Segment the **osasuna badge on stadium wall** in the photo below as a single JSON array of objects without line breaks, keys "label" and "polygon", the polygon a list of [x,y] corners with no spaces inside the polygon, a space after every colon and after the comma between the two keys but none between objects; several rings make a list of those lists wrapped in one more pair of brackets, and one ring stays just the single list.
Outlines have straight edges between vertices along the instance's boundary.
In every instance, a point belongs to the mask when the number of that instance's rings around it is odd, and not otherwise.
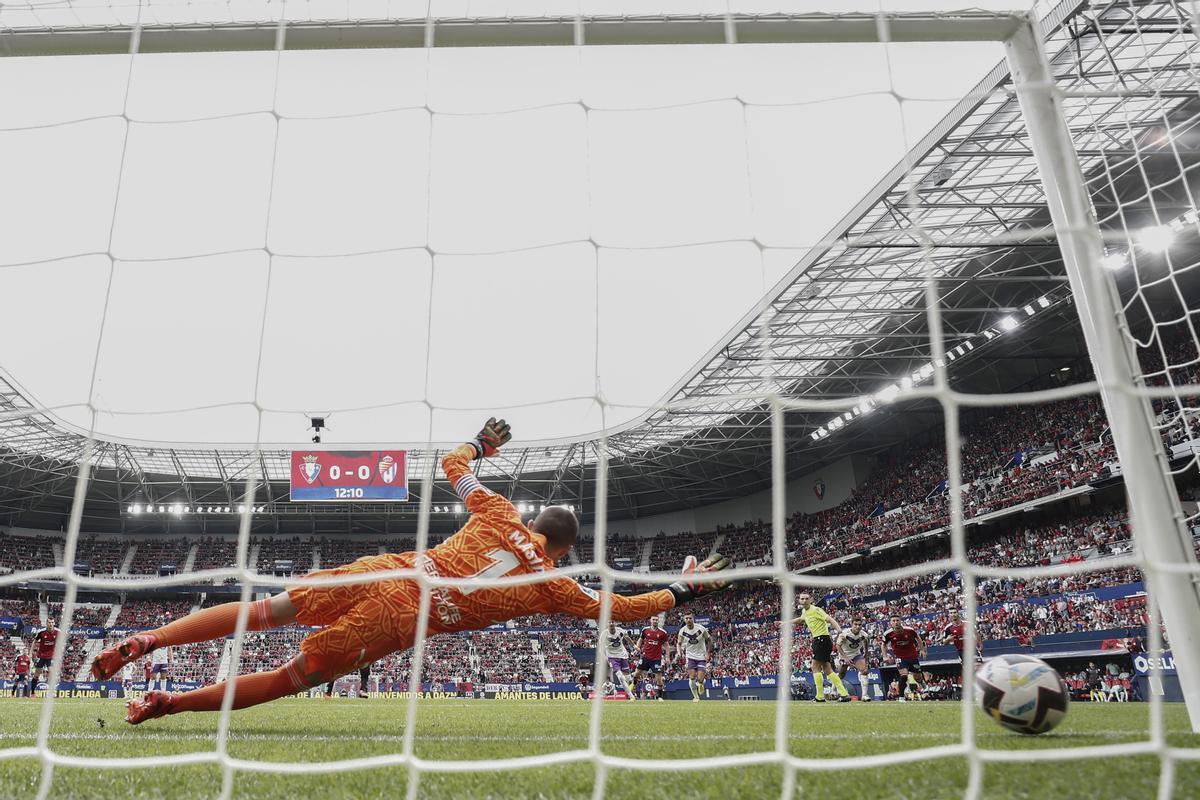
[{"label": "osasuna badge on stadium wall", "polygon": [[818,500],[820,500],[824,498],[826,491],[826,483],[821,479],[817,479],[813,485],[813,491]]},{"label": "osasuna badge on stadium wall", "polygon": [[307,483],[312,484],[317,478],[321,471],[321,466],[316,455],[306,455],[303,459],[303,463],[300,467],[300,470]]},{"label": "osasuna badge on stadium wall", "polygon": [[379,476],[384,483],[391,484],[395,478],[397,473],[397,466],[392,456],[386,455],[378,462],[377,469]]}]

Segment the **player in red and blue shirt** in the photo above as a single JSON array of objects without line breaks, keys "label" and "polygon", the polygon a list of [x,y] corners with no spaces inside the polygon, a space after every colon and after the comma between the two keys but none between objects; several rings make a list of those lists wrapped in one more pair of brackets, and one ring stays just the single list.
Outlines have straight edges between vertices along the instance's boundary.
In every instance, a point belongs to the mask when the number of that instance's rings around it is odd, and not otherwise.
[{"label": "player in red and blue shirt", "polygon": [[[961,661],[965,660],[964,651],[965,625],[962,619],[961,611],[955,609],[952,613],[951,622],[944,627],[942,633],[942,644],[953,644]],[[982,660],[978,652],[978,642],[977,640],[975,658],[976,662]]]},{"label": "player in red and blue shirt", "polygon": [[668,650],[665,659],[670,660],[669,647],[669,635],[660,625],[659,617],[653,616],[648,627],[643,629],[639,636],[637,646],[642,656],[634,675],[634,684],[640,687],[643,676],[654,676],[658,688],[657,697],[658,701],[663,701],[664,683],[664,678],[661,664],[664,659],[664,647]]},{"label": "player in red and blue shirt", "polygon": [[26,654],[22,653],[15,659],[14,669],[12,693],[13,698],[19,696],[19,689],[23,687],[28,694],[29,688],[30,657]]},{"label": "player in red and blue shirt", "polygon": [[884,652],[890,650],[896,661],[899,675],[906,680],[907,690],[910,696],[919,696],[919,692],[914,692],[914,685],[919,690],[924,684],[920,658],[925,657],[926,647],[919,633],[913,628],[903,625],[901,617],[893,615],[890,620],[890,628],[883,638]]},{"label": "player in red and blue shirt", "polygon": [[33,676],[30,688],[30,697],[34,696],[38,683],[44,678],[49,679],[48,671],[50,670],[59,633],[53,618],[48,618],[46,628],[34,635],[34,649]]}]

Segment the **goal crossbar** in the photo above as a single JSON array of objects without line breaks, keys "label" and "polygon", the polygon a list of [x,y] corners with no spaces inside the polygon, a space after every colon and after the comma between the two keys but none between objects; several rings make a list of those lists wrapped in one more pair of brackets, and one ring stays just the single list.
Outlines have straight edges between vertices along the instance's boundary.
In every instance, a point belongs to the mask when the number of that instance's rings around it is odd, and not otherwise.
[{"label": "goal crossbar", "polygon": [[164,53],[275,50],[282,29],[287,50],[452,47],[671,45],[739,43],[876,43],[885,30],[887,42],[1004,41],[1018,29],[1023,19],[1020,14],[969,11],[950,14],[893,13],[889,14],[702,15],[425,18],[343,21],[276,20],[182,24],[157,24],[69,27],[0,28],[0,56],[126,54],[136,33],[139,53]]}]

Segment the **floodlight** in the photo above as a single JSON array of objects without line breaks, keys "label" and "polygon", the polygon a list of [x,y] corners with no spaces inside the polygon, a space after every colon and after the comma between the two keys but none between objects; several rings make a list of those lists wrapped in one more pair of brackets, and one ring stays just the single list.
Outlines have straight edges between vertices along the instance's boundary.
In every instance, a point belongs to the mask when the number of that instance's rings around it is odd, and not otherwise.
[{"label": "floodlight", "polygon": [[900,392],[900,387],[896,384],[890,384],[878,392],[876,396],[883,402],[888,403],[892,402]]},{"label": "floodlight", "polygon": [[1159,225],[1141,230],[1137,235],[1137,241],[1140,247],[1148,252],[1155,253],[1162,253],[1167,251],[1175,238],[1175,232],[1167,225]]},{"label": "floodlight", "polygon": [[1037,299],[1037,303],[1039,307],[1044,309],[1050,307],[1050,301],[1047,297],[1043,295]]},{"label": "floodlight", "polygon": [[1105,268],[1111,271],[1116,271],[1121,269],[1126,265],[1127,261],[1126,254],[1119,252],[1115,252],[1104,256],[1101,260],[1101,265]]},{"label": "floodlight", "polygon": [[1019,322],[1011,316],[1004,316],[999,321],[999,327],[1004,331],[1009,332],[1019,327]]}]

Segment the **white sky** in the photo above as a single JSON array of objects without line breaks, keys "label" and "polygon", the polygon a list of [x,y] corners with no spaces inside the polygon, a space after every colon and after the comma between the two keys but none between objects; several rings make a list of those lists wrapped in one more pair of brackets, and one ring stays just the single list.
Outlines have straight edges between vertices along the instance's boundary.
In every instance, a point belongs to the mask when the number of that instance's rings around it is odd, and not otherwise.
[{"label": "white sky", "polygon": [[[274,106],[280,116],[272,192],[274,53],[143,55],[135,59],[128,100],[129,136],[119,196],[127,57],[0,59],[0,127],[54,126],[0,133],[0,265],[48,259],[53,262],[0,268],[0,367],[39,403],[51,407],[87,403],[94,364],[98,432],[110,438],[196,443],[304,441],[308,413],[329,413],[330,443],[452,441],[472,432],[491,411],[507,415],[523,442],[588,435],[602,426],[596,383],[610,403],[608,426],[626,422],[660,399],[845,212],[931,127],[1002,57],[999,45],[910,45],[891,46],[891,79],[904,104],[889,96],[889,71],[880,45],[488,49],[433,51],[407,51],[285,52]],[[57,412],[65,422],[87,429],[89,413],[79,406]],[[117,258],[99,350],[110,263],[105,251]],[[773,248],[765,254],[744,240],[753,236]],[[267,410],[258,433],[254,399]]]}]

